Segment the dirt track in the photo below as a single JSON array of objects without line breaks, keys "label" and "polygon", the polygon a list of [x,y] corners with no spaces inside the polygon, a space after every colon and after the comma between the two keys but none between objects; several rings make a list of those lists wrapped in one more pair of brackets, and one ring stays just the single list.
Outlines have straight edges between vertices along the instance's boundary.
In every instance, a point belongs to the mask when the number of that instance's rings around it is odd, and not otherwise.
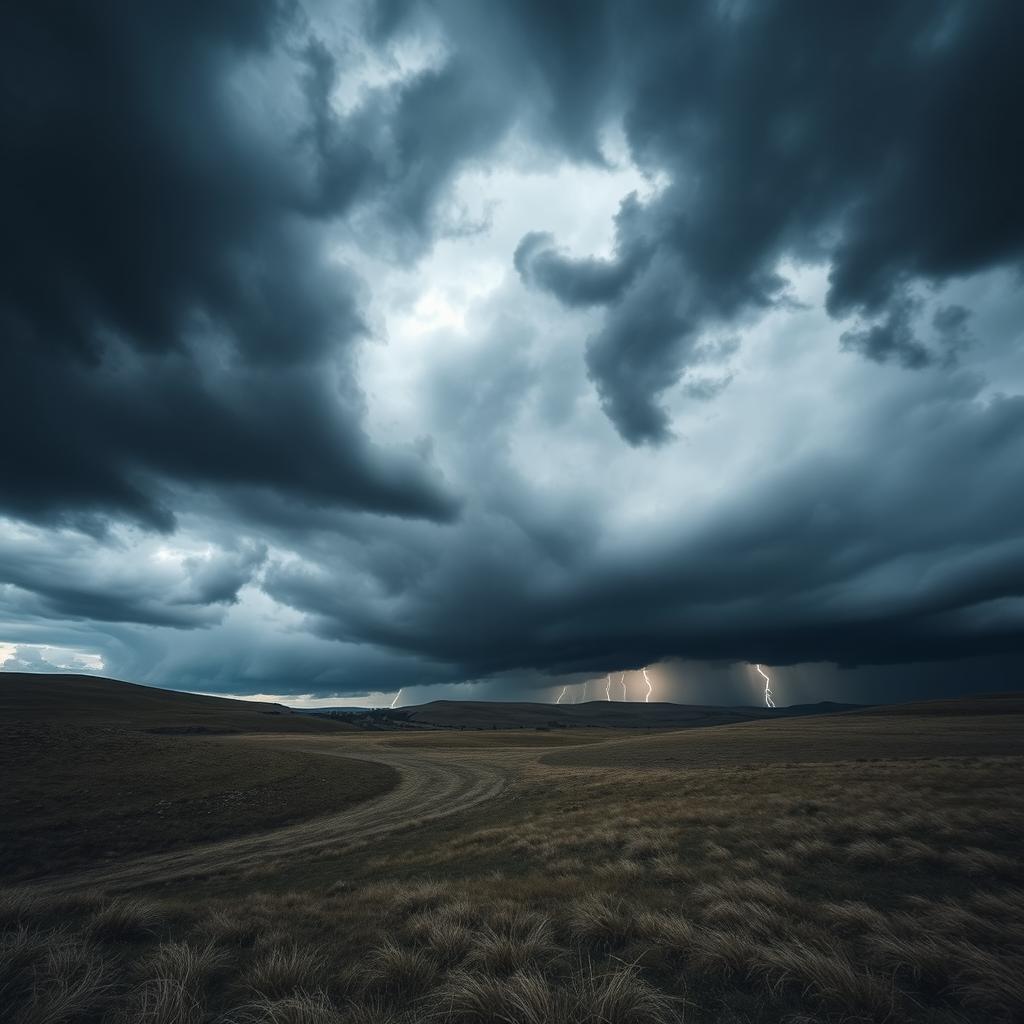
[{"label": "dirt track", "polygon": [[498,795],[506,786],[521,755],[503,763],[466,752],[396,749],[381,743],[318,743],[305,737],[281,737],[273,746],[384,763],[396,768],[401,781],[391,792],[341,812],[273,831],[112,864],[40,883],[41,887],[57,892],[92,888],[122,890],[160,885],[169,881],[218,875],[238,875],[261,866],[302,858],[326,847],[338,848],[469,809]]}]

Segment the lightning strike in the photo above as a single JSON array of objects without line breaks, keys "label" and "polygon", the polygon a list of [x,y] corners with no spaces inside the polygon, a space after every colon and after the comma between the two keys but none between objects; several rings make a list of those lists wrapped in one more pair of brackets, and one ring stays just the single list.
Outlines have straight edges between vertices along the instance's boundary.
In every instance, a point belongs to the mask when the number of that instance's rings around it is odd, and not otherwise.
[{"label": "lightning strike", "polygon": [[622,688],[623,694],[623,699],[624,703],[628,699],[627,694],[626,685],[624,681],[625,674],[623,672],[620,677],[620,684]]},{"label": "lightning strike", "polygon": [[400,699],[403,688],[400,688],[393,699],[390,705],[389,704],[390,709],[396,709],[398,701]]},{"label": "lightning strike", "polygon": [[772,708],[776,707],[770,685],[770,678],[762,669],[761,664],[756,664],[756,669],[765,681],[765,685],[764,696],[767,707]]},{"label": "lightning strike", "polygon": [[606,700],[611,701],[610,693],[611,683],[611,675],[609,672],[607,675],[606,690]]},{"label": "lightning strike", "polygon": [[563,688],[560,694],[556,700],[556,704],[560,704],[563,698],[566,696],[567,686],[563,686]]},{"label": "lightning strike", "polygon": [[648,676],[646,667],[642,668],[643,677],[648,689],[645,698],[645,703],[649,703],[650,696],[653,691],[653,686]]}]

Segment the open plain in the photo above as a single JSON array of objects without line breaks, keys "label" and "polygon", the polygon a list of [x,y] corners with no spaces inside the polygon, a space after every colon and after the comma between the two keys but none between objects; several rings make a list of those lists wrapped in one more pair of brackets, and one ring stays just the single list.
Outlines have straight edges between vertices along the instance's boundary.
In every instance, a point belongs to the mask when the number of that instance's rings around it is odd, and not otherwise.
[{"label": "open plain", "polygon": [[[179,794],[183,805],[208,806],[213,781],[246,805],[247,793],[290,764],[304,794],[283,824],[255,811],[220,840],[181,833],[166,849],[167,831],[150,803],[135,809],[135,843],[100,858],[69,857],[3,891],[0,993],[6,1020],[304,1024],[413,1021],[642,1024],[666,1021],[1013,1021],[1024,1004],[1024,871],[1018,851],[1024,828],[1024,699],[1011,698],[660,732],[590,729],[280,732],[169,736],[91,724],[97,744],[158,742],[143,792],[159,796],[186,755],[214,773]],[[37,759],[32,770],[51,785],[34,796],[36,812],[60,794],[65,805],[63,849],[90,832],[110,790],[82,784],[87,765],[99,763],[65,721],[47,727],[37,721],[6,726],[50,730],[49,770]],[[21,865],[37,835],[13,835],[7,818],[4,850]],[[286,806],[297,794],[281,787],[277,802]],[[75,784],[68,763],[83,756]]]}]

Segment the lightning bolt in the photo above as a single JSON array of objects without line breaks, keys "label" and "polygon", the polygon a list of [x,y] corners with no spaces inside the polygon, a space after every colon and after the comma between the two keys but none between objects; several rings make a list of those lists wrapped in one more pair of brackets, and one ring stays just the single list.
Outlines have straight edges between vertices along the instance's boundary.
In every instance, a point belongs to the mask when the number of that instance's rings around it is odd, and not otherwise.
[{"label": "lightning bolt", "polygon": [[624,680],[624,673],[622,673],[620,677],[620,685],[622,686],[623,694],[623,702],[628,700],[626,686]]},{"label": "lightning bolt", "polygon": [[563,686],[563,688],[560,694],[556,700],[556,704],[560,704],[562,700],[566,694],[567,686]]},{"label": "lightning bolt", "polygon": [[609,672],[607,675],[606,690],[606,700],[611,701],[610,693],[611,683],[611,675]]},{"label": "lightning bolt", "polygon": [[761,664],[756,664],[756,670],[765,681],[765,685],[764,696],[767,707],[772,708],[776,707],[770,685],[770,678],[762,669]]},{"label": "lightning bolt", "polygon": [[393,699],[389,707],[392,709],[396,708],[397,704],[402,692],[402,688],[400,688]]},{"label": "lightning bolt", "polygon": [[648,676],[646,667],[642,668],[643,677],[648,689],[645,698],[645,702],[649,702],[650,697],[653,690],[653,686]]}]

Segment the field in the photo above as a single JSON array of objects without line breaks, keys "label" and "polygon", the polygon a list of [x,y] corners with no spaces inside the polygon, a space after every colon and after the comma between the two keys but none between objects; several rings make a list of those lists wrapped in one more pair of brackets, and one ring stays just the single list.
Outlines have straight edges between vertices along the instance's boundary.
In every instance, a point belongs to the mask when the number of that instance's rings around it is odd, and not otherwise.
[{"label": "field", "polygon": [[61,674],[48,675],[0,672],[0,720],[80,725],[90,724],[171,734],[226,734],[240,732],[332,733],[345,730],[345,726],[326,719],[298,714],[281,705],[181,693],[96,677]]},{"label": "field", "polygon": [[394,770],[383,764],[290,751],[265,751],[255,758],[252,751],[212,740],[147,735],[103,727],[48,726],[38,723],[0,723],[0,772],[5,782],[0,794],[0,870],[8,881],[77,870],[101,863],[118,863],[124,858],[180,848],[275,828],[342,810],[392,789],[399,780]]},{"label": "field", "polygon": [[1024,870],[1019,851],[1024,824],[1024,699],[924,706],[910,710],[756,722],[669,733],[622,733],[600,729],[296,735],[275,732],[206,739],[160,737],[163,744],[205,744],[227,771],[292,754],[327,761],[331,755],[385,766],[401,776],[397,786],[378,797],[262,835],[58,872],[0,895],[0,997],[12,1022],[108,1021],[162,1024],[310,1024],[456,1022],[656,1024],[663,1022],[1016,1021],[1024,1004]]},{"label": "field", "polygon": [[605,700],[602,692],[597,698],[574,704],[483,701],[458,701],[440,700],[399,710],[394,714],[411,723],[452,729],[581,728],[652,729],[659,730],[693,728],[849,711],[859,707],[828,702],[779,708],[690,705],[656,702]]}]

